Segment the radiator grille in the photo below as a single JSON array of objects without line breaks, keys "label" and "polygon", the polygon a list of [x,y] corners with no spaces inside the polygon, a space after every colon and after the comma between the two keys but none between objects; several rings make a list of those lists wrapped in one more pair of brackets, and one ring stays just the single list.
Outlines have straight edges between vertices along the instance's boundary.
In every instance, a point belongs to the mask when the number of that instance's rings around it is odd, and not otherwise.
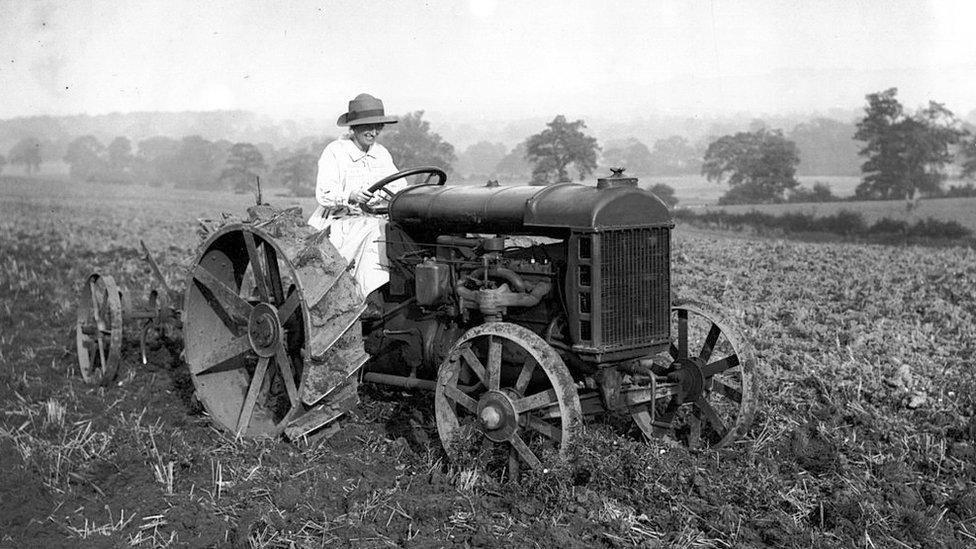
[{"label": "radiator grille", "polygon": [[600,245],[599,263],[600,297],[600,343],[605,347],[612,348],[647,345],[652,342],[667,340],[670,335],[670,240],[669,227],[621,229],[599,233]]}]

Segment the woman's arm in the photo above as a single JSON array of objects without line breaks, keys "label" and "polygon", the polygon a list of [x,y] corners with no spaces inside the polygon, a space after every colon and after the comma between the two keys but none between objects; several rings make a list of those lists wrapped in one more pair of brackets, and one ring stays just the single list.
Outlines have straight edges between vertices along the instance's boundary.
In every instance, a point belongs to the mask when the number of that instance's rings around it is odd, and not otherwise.
[{"label": "woman's arm", "polygon": [[320,157],[318,163],[318,169],[316,187],[316,201],[325,208],[331,208],[346,205],[348,200],[348,195],[343,187],[339,166],[333,147],[327,146]]}]

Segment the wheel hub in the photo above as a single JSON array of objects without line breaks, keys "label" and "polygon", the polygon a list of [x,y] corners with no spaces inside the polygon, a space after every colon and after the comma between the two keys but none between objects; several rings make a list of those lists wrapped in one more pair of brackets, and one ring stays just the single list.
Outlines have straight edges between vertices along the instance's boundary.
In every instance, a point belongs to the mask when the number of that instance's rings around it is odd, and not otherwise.
[{"label": "wheel hub", "polygon": [[699,359],[695,358],[679,358],[672,365],[674,371],[667,375],[668,381],[677,382],[679,391],[678,396],[684,402],[692,402],[697,400],[701,396],[705,383],[705,379],[702,369],[703,365]]},{"label": "wheel hub", "polygon": [[250,344],[252,348],[258,356],[265,357],[273,356],[276,352],[278,342],[281,341],[282,329],[278,319],[277,311],[274,306],[264,303],[259,303],[251,310],[247,327]]},{"label": "wheel hub", "polygon": [[500,391],[489,391],[482,396],[478,404],[478,417],[486,437],[495,442],[502,442],[508,440],[515,434],[518,424],[518,416],[511,398],[507,393]]}]

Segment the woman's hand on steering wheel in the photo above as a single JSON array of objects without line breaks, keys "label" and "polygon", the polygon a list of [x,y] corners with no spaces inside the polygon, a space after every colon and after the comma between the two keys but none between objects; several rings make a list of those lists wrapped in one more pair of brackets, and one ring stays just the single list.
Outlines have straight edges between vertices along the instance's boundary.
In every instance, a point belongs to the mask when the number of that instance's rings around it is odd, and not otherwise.
[{"label": "woman's hand on steering wheel", "polygon": [[437,180],[436,185],[444,185],[447,178],[446,172],[440,168],[431,166],[424,166],[402,170],[384,178],[371,185],[365,192],[373,194],[373,198],[381,198],[386,205],[371,205],[367,202],[360,205],[361,209],[368,214],[379,215],[386,215],[389,210],[388,204],[394,199],[395,193],[386,188],[395,181],[413,175],[425,173],[429,175],[422,185],[430,184],[431,179],[436,176]]},{"label": "woman's hand on steering wheel", "polygon": [[366,204],[374,198],[374,194],[366,188],[361,188],[351,192],[349,196],[349,201],[354,204]]}]

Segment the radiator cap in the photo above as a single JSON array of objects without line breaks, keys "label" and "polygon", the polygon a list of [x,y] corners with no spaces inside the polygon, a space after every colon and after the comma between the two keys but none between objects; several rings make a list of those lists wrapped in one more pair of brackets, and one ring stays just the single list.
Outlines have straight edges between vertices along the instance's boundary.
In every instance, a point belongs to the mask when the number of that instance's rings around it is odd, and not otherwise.
[{"label": "radiator cap", "polygon": [[612,176],[597,179],[597,189],[603,189],[621,187],[637,187],[638,180],[637,178],[625,177],[623,174],[625,168],[621,167],[622,168],[611,168]]}]

